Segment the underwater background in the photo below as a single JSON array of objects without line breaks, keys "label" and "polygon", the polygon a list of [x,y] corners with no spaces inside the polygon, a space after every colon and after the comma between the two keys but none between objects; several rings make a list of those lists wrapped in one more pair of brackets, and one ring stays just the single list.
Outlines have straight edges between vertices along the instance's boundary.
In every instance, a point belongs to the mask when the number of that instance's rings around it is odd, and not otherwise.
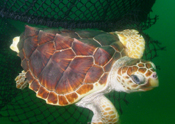
[{"label": "underwater background", "polygon": [[[122,109],[123,113],[121,114],[120,112],[120,120],[121,124],[174,124],[175,122],[175,66],[175,12],[175,1],[173,0],[157,0],[152,9],[154,11],[150,14],[156,15],[155,14],[159,16],[159,18],[155,25],[144,31],[145,32],[152,38],[162,43],[162,46],[166,46],[166,51],[158,51],[158,57],[156,57],[153,61],[154,63],[160,67],[161,68],[157,70],[159,78],[159,87],[158,87],[153,90],[145,92],[138,92],[129,94],[126,96],[126,100],[130,103],[127,106],[123,101],[122,104]],[[0,120],[0,124],[11,124],[15,123],[8,120],[8,118],[1,117]],[[24,30],[24,24],[20,22],[16,21],[13,25],[21,30]],[[80,119],[79,121],[84,118],[79,118]],[[1,111],[0,113],[3,114]],[[28,123],[27,121],[26,124]]]},{"label": "underwater background", "polygon": [[130,94],[127,96],[127,100],[130,102],[129,105],[125,106],[124,110],[123,115],[120,116],[121,122],[121,124],[175,124],[175,69],[175,9],[174,4],[175,6],[175,1],[173,0],[157,0],[153,6],[152,10],[154,14],[158,14],[159,18],[155,25],[144,31],[147,33],[154,39],[155,39],[161,42],[163,46],[166,46],[166,51],[158,51],[158,57],[156,57],[153,61],[156,65],[160,66],[160,70],[157,70],[159,78],[159,87],[147,92],[134,93]]}]

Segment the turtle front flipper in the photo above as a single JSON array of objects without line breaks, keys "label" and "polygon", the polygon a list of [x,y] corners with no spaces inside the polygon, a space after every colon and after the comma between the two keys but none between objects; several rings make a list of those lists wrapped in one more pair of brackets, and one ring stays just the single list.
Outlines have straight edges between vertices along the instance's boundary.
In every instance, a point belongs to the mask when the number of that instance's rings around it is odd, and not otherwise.
[{"label": "turtle front flipper", "polygon": [[26,79],[26,72],[24,70],[20,73],[19,74],[15,79],[16,83],[16,87],[19,89],[23,89],[27,87],[28,83],[28,81]]},{"label": "turtle front flipper", "polygon": [[[118,124],[119,116],[117,111],[112,103],[103,95],[99,95],[95,97],[96,98],[92,97],[91,98],[87,100],[87,97],[86,99],[82,99],[81,101],[76,104],[76,105],[86,108],[87,108],[94,112],[92,113],[94,114],[92,118],[91,124]],[[92,98],[94,99],[91,99]]]},{"label": "turtle front flipper", "polygon": [[125,30],[119,32],[119,31],[114,32],[116,33],[119,38],[120,42],[125,46],[125,51],[128,57],[129,56],[131,58],[140,59],[143,55],[145,48],[145,41],[142,35],[140,34],[139,33],[137,30],[131,29],[127,29]]}]

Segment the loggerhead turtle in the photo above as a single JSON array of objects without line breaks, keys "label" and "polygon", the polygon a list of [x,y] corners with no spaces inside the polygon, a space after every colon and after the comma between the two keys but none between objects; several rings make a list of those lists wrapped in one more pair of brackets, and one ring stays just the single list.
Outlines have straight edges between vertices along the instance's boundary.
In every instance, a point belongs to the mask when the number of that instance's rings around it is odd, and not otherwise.
[{"label": "loggerhead turtle", "polygon": [[15,37],[10,48],[18,53],[17,54],[21,59],[21,65],[24,70],[16,78],[16,87],[23,90],[29,83],[29,88],[35,92],[36,92],[36,96],[45,100],[47,104],[62,106],[70,105],[75,103],[78,106],[90,109],[93,113],[91,123],[103,124],[112,123],[117,123],[119,119],[119,116],[114,106],[104,95],[114,90],[120,92],[127,92],[127,93],[139,91],[146,91],[158,86],[158,78],[155,69],[155,65],[149,61],[141,60],[145,47],[145,42],[143,37],[135,29],[127,29],[122,31],[108,32],[97,30],[77,30],[73,31],[69,30],[51,31],[46,31],[36,28],[28,26],[25,26],[25,30],[20,37]]}]

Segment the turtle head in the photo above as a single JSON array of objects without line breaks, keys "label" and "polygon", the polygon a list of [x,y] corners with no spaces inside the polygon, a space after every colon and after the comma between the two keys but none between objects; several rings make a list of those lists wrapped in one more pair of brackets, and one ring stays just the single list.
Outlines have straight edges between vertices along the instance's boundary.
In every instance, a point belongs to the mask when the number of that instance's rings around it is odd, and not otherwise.
[{"label": "turtle head", "polygon": [[115,74],[115,79],[113,77],[113,80],[115,80],[115,84],[113,82],[116,91],[132,92],[141,91],[145,91],[153,89],[153,88],[158,86],[158,77],[156,72],[156,68],[154,64],[152,62],[148,61],[146,61],[138,59],[133,59],[128,57],[128,60],[124,62],[122,63],[124,64],[119,64],[118,70],[116,67]]}]

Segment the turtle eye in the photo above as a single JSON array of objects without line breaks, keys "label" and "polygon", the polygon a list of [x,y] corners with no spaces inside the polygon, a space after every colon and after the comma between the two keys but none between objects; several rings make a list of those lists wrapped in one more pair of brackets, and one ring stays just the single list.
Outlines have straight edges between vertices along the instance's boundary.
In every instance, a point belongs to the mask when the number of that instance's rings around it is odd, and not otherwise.
[{"label": "turtle eye", "polygon": [[144,77],[142,75],[142,77],[138,75],[132,75],[130,76],[133,81],[137,84],[143,84],[144,82]]}]

